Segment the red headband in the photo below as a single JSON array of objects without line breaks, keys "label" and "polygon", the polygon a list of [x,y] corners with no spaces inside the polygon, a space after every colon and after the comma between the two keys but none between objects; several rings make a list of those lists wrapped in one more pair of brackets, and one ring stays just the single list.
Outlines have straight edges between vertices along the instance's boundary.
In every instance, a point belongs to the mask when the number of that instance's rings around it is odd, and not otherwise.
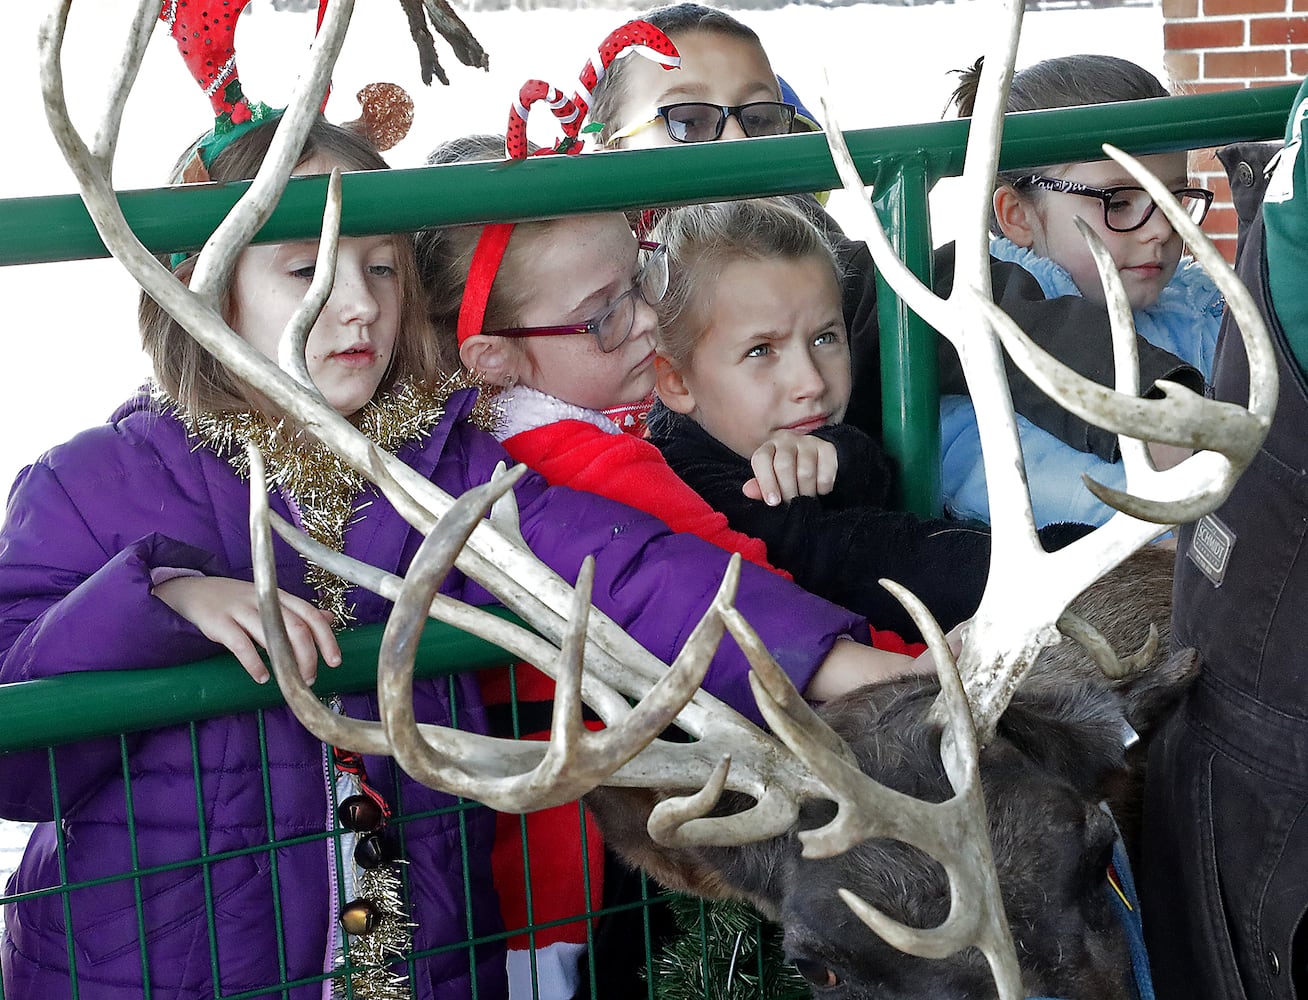
[{"label": "red headband", "polygon": [[509,241],[515,227],[514,223],[498,223],[485,226],[474,251],[460,308],[457,326],[457,344],[461,347],[468,338],[481,333],[490,294]]},{"label": "red headband", "polygon": [[[541,149],[537,155],[548,153],[580,153],[583,144],[576,138],[589,103],[592,89],[619,55],[629,50],[655,61],[668,70],[679,66],[680,58],[672,42],[658,29],[644,21],[634,20],[610,33],[581,73],[578,94],[569,100],[558,89],[538,80],[527,81],[520,90],[519,98],[511,108],[506,138],[506,153],[509,159],[524,159],[527,155],[526,121],[531,104],[544,100],[560,122],[565,137],[554,149]],[[468,338],[481,333],[491,291],[515,224],[500,223],[484,226],[474,251],[459,312],[456,334],[457,344],[461,347]]]}]

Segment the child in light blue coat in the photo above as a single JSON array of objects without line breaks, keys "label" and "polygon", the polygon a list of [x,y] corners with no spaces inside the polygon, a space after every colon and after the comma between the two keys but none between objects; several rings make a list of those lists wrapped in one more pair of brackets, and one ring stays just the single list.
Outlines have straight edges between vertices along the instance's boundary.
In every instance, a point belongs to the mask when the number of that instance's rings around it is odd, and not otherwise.
[{"label": "child in light blue coat", "polygon": [[[1112,367],[1103,339],[1104,291],[1088,247],[1074,224],[1079,215],[1104,239],[1132,306],[1142,353],[1142,386],[1148,389],[1157,378],[1170,378],[1195,387],[1210,376],[1224,300],[1211,280],[1184,252],[1183,242],[1144,190],[1113,160],[1099,160],[1000,173],[995,193],[990,252],[993,259],[1010,264],[1003,287],[996,286],[996,299],[1034,339],[1067,365],[1089,375]],[[1018,423],[1037,524],[1071,520],[1098,524],[1113,514],[1084,487],[1082,473],[1121,490],[1126,481],[1115,441],[1018,415]],[[1007,111],[1021,111],[1169,96],[1156,77],[1127,60],[1097,55],[1075,55],[1046,60],[1015,75]],[[990,520],[975,414],[970,399],[951,383],[946,365],[941,401],[942,483],[946,506],[957,515]],[[1141,156],[1141,162],[1164,181],[1197,221],[1203,221],[1213,194],[1190,185],[1184,151]],[[970,116],[981,63],[963,72],[954,98],[961,116]],[[1168,464],[1159,448],[1154,461]]]}]

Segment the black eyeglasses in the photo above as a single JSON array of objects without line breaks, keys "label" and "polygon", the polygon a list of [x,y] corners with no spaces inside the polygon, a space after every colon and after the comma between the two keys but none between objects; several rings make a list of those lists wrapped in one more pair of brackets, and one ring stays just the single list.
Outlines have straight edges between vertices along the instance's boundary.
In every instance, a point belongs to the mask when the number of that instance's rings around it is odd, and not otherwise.
[{"label": "black eyeglasses", "polygon": [[626,343],[634,327],[635,315],[635,296],[639,295],[646,304],[653,306],[662,299],[667,290],[669,275],[666,245],[640,240],[639,251],[651,254],[636,274],[631,288],[620,295],[599,314],[583,323],[554,326],[524,327],[487,331],[484,335],[514,338],[589,334],[594,336],[601,351],[608,354]]},{"label": "black eyeglasses", "polygon": [[657,107],[655,117],[619,131],[608,140],[611,144],[659,121],[664,121],[669,137],[680,143],[693,143],[715,141],[721,137],[728,117],[735,117],[746,137],[750,138],[790,134],[797,112],[794,104],[770,101],[757,101],[735,106],[724,106],[700,102],[686,102]]},{"label": "black eyeglasses", "polygon": [[[342,828],[357,835],[353,856],[354,863],[363,871],[372,871],[393,860],[384,835],[386,815],[381,805],[368,795],[356,794],[343,799],[338,805],[336,813],[338,822]],[[349,934],[357,936],[370,934],[384,918],[380,909],[371,899],[359,898],[347,903],[340,912],[339,919],[342,926]]]},{"label": "black eyeglasses", "polygon": [[[1122,233],[1134,231],[1145,225],[1151,217],[1156,207],[1154,200],[1144,189],[1136,186],[1095,187],[1068,180],[1037,175],[1030,175],[1017,179],[1012,185],[1015,189],[1034,188],[1089,197],[1100,201],[1103,206],[1105,224],[1109,230]],[[1201,225],[1208,212],[1214,197],[1213,192],[1199,188],[1180,188],[1171,192],[1194,222]]]}]

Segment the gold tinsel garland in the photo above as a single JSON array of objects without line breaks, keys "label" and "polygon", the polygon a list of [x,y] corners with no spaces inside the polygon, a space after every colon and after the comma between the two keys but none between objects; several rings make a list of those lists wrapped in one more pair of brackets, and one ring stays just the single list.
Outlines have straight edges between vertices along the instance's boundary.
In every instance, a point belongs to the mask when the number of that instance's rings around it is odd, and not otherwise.
[{"label": "gold tinsel garland", "polygon": [[[268,489],[279,492],[293,507],[301,529],[313,539],[336,551],[343,551],[345,531],[377,496],[376,488],[324,444],[302,431],[253,411],[193,414],[155,385],[152,395],[164,408],[176,414],[197,442],[227,461],[242,479],[249,478],[248,444],[254,444],[263,455]],[[407,978],[388,967],[410,951],[412,926],[404,909],[401,878],[393,865],[385,865],[360,874],[357,885],[363,898],[372,902],[382,917],[373,932],[351,939],[349,971],[340,973],[332,994],[387,1000],[409,997]],[[433,391],[406,380],[379,394],[356,415],[354,426],[383,450],[394,455],[403,445],[426,437],[444,413],[450,394],[472,386],[482,390],[467,419],[473,424],[489,431],[501,416],[493,396],[481,382],[460,371]],[[305,579],[318,595],[318,606],[329,613],[337,629],[352,621],[352,609],[344,602],[349,583],[310,560]]]},{"label": "gold tinsel garland", "polygon": [[[191,413],[156,387],[155,396],[181,419],[189,432],[201,444],[225,459],[242,478],[249,478],[248,444],[254,444],[264,457],[268,488],[281,494],[295,509],[300,528],[316,541],[336,551],[343,551],[345,531],[377,496],[375,488],[328,447],[310,435],[255,411]],[[448,397],[457,390],[477,384],[460,372],[432,391],[407,380],[378,395],[355,416],[355,427],[384,451],[393,454],[406,443],[424,438],[442,417]],[[352,609],[344,600],[348,582],[310,561],[305,579],[318,595],[318,606],[329,613],[338,629],[352,622]],[[489,430],[497,418],[496,405],[482,392],[469,418],[473,424]]]},{"label": "gold tinsel garland", "polygon": [[411,950],[411,930],[415,925],[408,920],[403,904],[401,879],[394,865],[384,865],[376,869],[362,872],[357,883],[361,897],[373,903],[380,914],[378,925],[369,933],[349,938],[348,970],[335,974],[333,985],[333,998],[356,997],[365,1000],[407,1000],[413,996],[406,975],[394,972],[389,968],[390,964],[402,960]]}]

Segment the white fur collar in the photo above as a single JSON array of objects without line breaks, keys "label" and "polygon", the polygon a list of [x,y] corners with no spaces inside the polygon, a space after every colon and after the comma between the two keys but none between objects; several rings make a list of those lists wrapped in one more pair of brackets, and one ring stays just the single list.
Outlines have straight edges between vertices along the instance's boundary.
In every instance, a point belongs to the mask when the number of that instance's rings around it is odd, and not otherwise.
[{"label": "white fur collar", "polygon": [[502,415],[494,430],[496,440],[503,441],[517,434],[564,420],[580,420],[594,425],[607,433],[620,434],[622,430],[604,413],[572,404],[525,386],[514,386],[500,393],[495,399]]}]

